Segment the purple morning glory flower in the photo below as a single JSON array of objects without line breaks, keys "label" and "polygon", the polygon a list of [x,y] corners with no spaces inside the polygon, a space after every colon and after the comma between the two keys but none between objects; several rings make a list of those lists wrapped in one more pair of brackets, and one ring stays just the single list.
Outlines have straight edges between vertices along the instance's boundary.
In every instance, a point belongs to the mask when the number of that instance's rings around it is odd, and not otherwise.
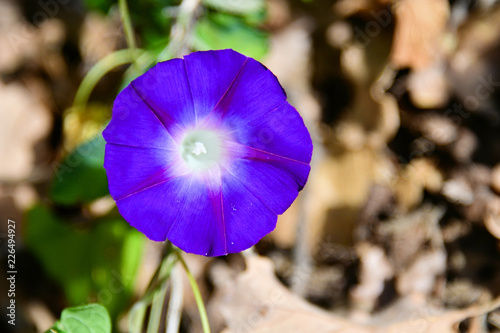
[{"label": "purple morning glory flower", "polygon": [[232,50],[195,52],[181,59],[174,59],[160,63],[128,85],[116,98],[111,121],[103,134],[106,141],[105,161],[110,191],[122,216],[133,226],[155,241],[169,240],[184,251],[207,256],[218,256],[242,251],[253,245],[275,228],[277,217],[289,207],[305,184],[309,174],[312,145],[310,136],[300,115],[286,100],[286,95],[275,76],[260,63]]}]

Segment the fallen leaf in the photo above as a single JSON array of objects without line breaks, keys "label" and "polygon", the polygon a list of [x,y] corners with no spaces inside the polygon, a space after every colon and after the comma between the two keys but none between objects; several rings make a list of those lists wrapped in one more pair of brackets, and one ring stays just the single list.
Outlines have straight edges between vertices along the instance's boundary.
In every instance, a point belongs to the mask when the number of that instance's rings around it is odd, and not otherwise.
[{"label": "fallen leaf", "polygon": [[235,272],[225,265],[215,265],[211,268],[217,302],[211,304],[210,314],[219,316],[219,324],[224,323],[226,327],[222,333],[243,332],[261,333],[266,332],[280,333],[301,332],[358,333],[446,333],[457,332],[457,326],[463,320],[484,315],[494,310],[500,306],[500,298],[484,304],[472,306],[462,310],[447,310],[428,302],[424,297],[403,297],[379,314],[369,317],[362,323],[326,311],[308,303],[301,298],[293,294],[283,285],[279,282],[274,273],[272,262],[267,258],[255,256],[248,256],[246,260],[247,267],[245,271]]},{"label": "fallen leaf", "polygon": [[226,326],[222,333],[242,332],[263,333],[315,332],[346,333],[444,333],[457,332],[457,326],[463,320],[484,315],[494,310],[500,306],[500,298],[484,304],[460,310],[446,310],[427,302],[424,298],[407,297],[401,299],[391,307],[375,316],[367,318],[363,324],[323,310],[306,302],[301,298],[293,294],[279,282],[274,273],[272,262],[268,258],[254,256],[250,256],[246,258],[247,269],[242,272],[233,272],[226,266],[216,265],[211,269],[215,287],[215,297],[219,299],[218,303],[212,305],[211,312],[220,316],[218,320],[223,320]]},{"label": "fallen leaf", "polygon": [[329,313],[308,303],[301,298],[293,294],[275,278],[272,262],[268,259],[261,257],[249,257],[247,261],[247,269],[237,276],[234,280],[226,281],[222,284],[215,285],[223,291],[223,301],[220,305],[220,311],[227,326],[225,333],[238,332],[318,332],[366,333],[370,331],[347,320]]},{"label": "fallen leaf", "polygon": [[50,111],[42,104],[35,100],[28,90],[22,85],[15,83],[4,85],[0,81],[0,117],[2,120],[0,123],[0,156],[4,157],[4,162],[0,164],[0,179],[12,181],[20,180],[28,178],[34,170],[35,158],[36,158],[34,148],[35,144],[48,135],[50,129],[51,121]]},{"label": "fallen leaf", "polygon": [[433,64],[439,56],[440,40],[445,30],[449,14],[449,4],[447,0],[398,0],[394,6],[394,13],[396,20],[396,26],[391,57],[393,63],[396,67],[401,68],[409,67],[415,70],[419,70],[427,68]]},{"label": "fallen leaf", "polygon": [[386,281],[393,277],[394,273],[393,269],[384,251],[381,247],[365,242],[356,245],[357,252],[360,259],[360,264],[359,283],[351,292],[350,297],[353,302],[354,306],[367,312],[371,312],[374,308],[378,299],[384,290],[385,284]]}]

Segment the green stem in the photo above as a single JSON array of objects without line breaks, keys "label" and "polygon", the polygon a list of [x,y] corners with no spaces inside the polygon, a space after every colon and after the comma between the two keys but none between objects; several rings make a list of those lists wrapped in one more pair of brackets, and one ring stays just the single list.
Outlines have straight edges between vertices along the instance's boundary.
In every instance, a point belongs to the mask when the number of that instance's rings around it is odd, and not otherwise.
[{"label": "green stem", "polygon": [[132,66],[127,69],[124,75],[124,81],[126,82],[130,82],[134,79],[140,74],[144,73],[146,70],[148,68],[155,63],[156,57],[151,54],[152,53],[147,51],[140,54],[137,58],[137,63],[136,61],[137,66]]},{"label": "green stem", "polygon": [[210,333],[210,328],[206,311],[202,297],[196,280],[190,271],[185,261],[179,252],[177,252],[178,258],[183,267],[186,272],[189,282],[193,292],[198,309],[204,333]]},{"label": "green stem", "polygon": [[126,0],[119,0],[119,7],[120,15],[126,39],[129,49],[132,54],[133,63],[136,70],[139,71],[137,63],[137,58],[135,54],[136,45],[134,35],[132,24],[128,7]]},{"label": "green stem", "polygon": [[92,91],[98,82],[106,73],[119,66],[130,63],[134,60],[132,56],[144,52],[138,49],[131,53],[129,49],[124,49],[113,52],[100,60],[91,68],[82,81],[76,93],[73,105],[73,107],[82,107],[86,105]]}]

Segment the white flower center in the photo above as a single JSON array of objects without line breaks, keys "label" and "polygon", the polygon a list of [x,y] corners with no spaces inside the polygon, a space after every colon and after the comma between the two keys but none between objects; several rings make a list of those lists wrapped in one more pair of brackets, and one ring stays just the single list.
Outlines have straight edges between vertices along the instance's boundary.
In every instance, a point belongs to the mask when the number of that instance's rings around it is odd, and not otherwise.
[{"label": "white flower center", "polygon": [[209,130],[195,130],[188,133],[181,142],[180,148],[180,152],[183,159],[192,170],[204,170],[210,168],[219,162],[221,155],[221,141],[220,137],[216,132]]},{"label": "white flower center", "polygon": [[201,142],[195,142],[195,147],[192,153],[198,156],[199,155],[203,153],[204,154],[208,153],[207,152],[207,151],[204,144]]}]

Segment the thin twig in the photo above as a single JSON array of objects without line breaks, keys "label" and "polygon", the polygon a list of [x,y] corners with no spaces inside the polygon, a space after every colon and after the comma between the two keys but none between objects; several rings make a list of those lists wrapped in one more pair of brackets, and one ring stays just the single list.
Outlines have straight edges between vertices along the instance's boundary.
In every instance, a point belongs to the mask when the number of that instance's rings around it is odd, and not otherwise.
[{"label": "thin twig", "polygon": [[185,52],[185,47],[188,42],[196,20],[196,14],[202,0],[183,0],[179,7],[179,9],[176,23],[172,27],[170,36],[170,40],[167,46],[158,56],[157,61],[164,61],[175,57],[182,56]]},{"label": "thin twig", "polygon": [[180,325],[182,309],[183,299],[183,281],[180,275],[179,266],[175,266],[171,274],[171,291],[167,314],[166,333],[178,333]]}]

